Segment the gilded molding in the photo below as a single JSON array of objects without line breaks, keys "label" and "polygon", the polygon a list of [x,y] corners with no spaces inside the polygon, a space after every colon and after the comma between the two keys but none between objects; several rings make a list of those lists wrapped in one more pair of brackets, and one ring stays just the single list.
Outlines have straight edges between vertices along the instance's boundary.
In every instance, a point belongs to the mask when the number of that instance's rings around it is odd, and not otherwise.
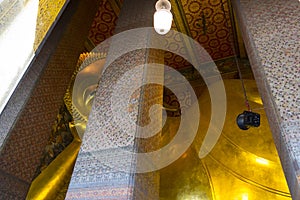
[{"label": "gilded molding", "polygon": [[34,45],[34,50],[38,50],[37,49],[45,37],[50,28],[57,19],[58,16],[62,10],[63,6],[67,4],[69,0],[40,0],[39,3],[38,14],[36,28],[36,33]]}]

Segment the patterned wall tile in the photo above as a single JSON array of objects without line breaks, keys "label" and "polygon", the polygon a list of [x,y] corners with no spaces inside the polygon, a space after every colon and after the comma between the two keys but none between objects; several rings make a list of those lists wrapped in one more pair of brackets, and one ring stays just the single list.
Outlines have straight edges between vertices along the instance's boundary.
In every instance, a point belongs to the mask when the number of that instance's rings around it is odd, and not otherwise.
[{"label": "patterned wall tile", "polygon": [[[0,171],[0,189],[1,199],[17,200],[21,199],[25,199],[26,195],[26,191],[27,192],[30,185],[30,183],[23,181],[12,175],[8,174],[5,172],[1,170]],[[11,189],[14,188],[13,190]]]},{"label": "patterned wall tile", "polygon": [[[43,72],[33,73],[35,77],[39,81],[34,81],[35,84],[29,86],[32,91],[31,95],[18,115],[17,119],[9,119],[16,122],[11,129],[1,151],[0,160],[0,170],[8,174],[25,183],[30,184],[33,178],[35,172],[40,162],[40,158],[50,136],[51,128],[59,109],[63,102],[63,97],[67,88],[71,76],[74,70],[79,54],[84,50],[84,41],[87,35],[89,27],[89,21],[91,24],[98,2],[89,0],[89,4],[85,1],[81,1],[77,6],[81,9],[74,10],[70,13],[70,10],[67,11],[72,17],[70,22],[66,28],[64,34],[60,39],[60,41],[50,59],[47,57],[41,59],[48,59],[46,66],[38,66],[42,63],[38,62],[32,65],[43,68]],[[24,197],[27,191],[16,188],[14,193],[21,192]],[[74,9],[76,4],[71,4]],[[31,78],[31,76],[25,76],[25,78]],[[18,97],[22,96],[22,91]],[[28,81],[23,80],[24,84]],[[34,71],[36,69],[29,69]]]}]

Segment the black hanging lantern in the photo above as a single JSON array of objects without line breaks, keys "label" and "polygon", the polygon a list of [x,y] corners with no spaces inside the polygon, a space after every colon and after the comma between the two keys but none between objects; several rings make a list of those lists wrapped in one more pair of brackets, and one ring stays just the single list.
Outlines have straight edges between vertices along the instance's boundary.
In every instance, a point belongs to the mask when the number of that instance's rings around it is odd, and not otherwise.
[{"label": "black hanging lantern", "polygon": [[238,127],[243,130],[247,130],[251,127],[259,127],[260,125],[260,114],[249,111],[244,111],[243,113],[239,114],[236,120]]}]

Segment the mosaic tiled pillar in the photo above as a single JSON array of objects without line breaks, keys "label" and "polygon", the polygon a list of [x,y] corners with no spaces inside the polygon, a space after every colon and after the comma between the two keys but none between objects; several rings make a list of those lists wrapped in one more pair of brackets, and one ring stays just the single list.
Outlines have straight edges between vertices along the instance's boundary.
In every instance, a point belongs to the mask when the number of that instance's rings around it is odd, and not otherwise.
[{"label": "mosaic tiled pillar", "polygon": [[[159,199],[159,174],[156,172],[140,173],[135,173],[137,164],[140,161],[133,155],[122,154],[125,152],[143,152],[156,147],[159,137],[154,137],[148,140],[137,139],[136,135],[139,132],[137,126],[142,126],[149,123],[148,110],[154,104],[162,104],[162,100],[163,90],[161,85],[149,84],[141,87],[147,80],[150,76],[163,81],[163,67],[154,70],[147,67],[147,63],[163,63],[162,55],[159,51],[148,49],[138,49],[134,51],[128,51],[125,49],[130,49],[127,45],[135,46],[141,44],[146,47],[150,37],[144,34],[140,35],[137,31],[133,40],[125,36],[121,37],[113,38],[110,47],[105,63],[110,63],[100,79],[99,85],[84,135],[81,148],[76,162],[66,198],[69,199],[140,199]],[[154,10],[155,0],[125,0],[117,23],[116,32],[121,33],[127,30],[147,26],[152,26],[152,22]],[[123,91],[132,86],[137,88],[133,93],[129,94],[128,104],[124,104],[120,101],[128,97]],[[157,112],[155,118],[158,119],[156,123],[161,123],[162,113]],[[120,51],[127,52],[115,60],[114,56]],[[136,123],[128,124],[124,122],[130,118]],[[125,114],[120,111],[125,106]],[[127,78],[127,74],[131,79]],[[115,102],[113,98],[117,99]]]},{"label": "mosaic tiled pillar", "polygon": [[273,137],[275,142],[293,199],[300,199],[300,2],[297,0],[274,0],[270,1],[248,0],[234,0],[233,3],[251,64],[258,87],[263,100],[271,129],[273,133]]}]

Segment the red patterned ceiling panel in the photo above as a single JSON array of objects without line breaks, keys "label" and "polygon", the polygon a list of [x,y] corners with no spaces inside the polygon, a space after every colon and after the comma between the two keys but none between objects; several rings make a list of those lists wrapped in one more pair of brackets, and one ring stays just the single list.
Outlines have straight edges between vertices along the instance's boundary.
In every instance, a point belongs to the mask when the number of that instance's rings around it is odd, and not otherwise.
[{"label": "red patterned ceiling panel", "polygon": [[106,0],[102,1],[101,1],[99,9],[97,12],[93,22],[88,36],[91,41],[96,45],[100,44],[102,42],[106,39],[112,36],[116,25],[116,21],[118,17],[118,13],[116,14],[112,8],[110,1]]},{"label": "red patterned ceiling panel", "polygon": [[[182,0],[177,2],[182,6],[183,12],[182,17],[184,17],[188,28],[192,38],[201,44],[211,56],[213,60],[218,60],[233,56],[234,55],[233,46],[234,48],[233,38],[233,29],[230,14],[229,6],[226,0]],[[89,33],[89,39],[96,45],[97,45],[106,39],[112,36],[114,31],[119,13],[114,10],[110,0],[102,1]],[[176,69],[183,69],[191,66],[192,65],[176,54],[169,52],[165,52],[165,64]],[[178,30],[175,24],[173,21],[172,30]],[[176,44],[169,44],[172,48],[176,49]],[[122,5],[123,0],[115,0],[119,2],[118,5]]]},{"label": "red patterned ceiling panel", "polygon": [[214,60],[217,60],[232,56],[234,55],[233,46],[234,48],[233,37],[232,24],[230,18],[230,13],[229,6],[226,0],[208,0],[204,1],[188,0],[182,0],[181,2],[185,13],[187,22],[189,26],[192,38],[196,40],[204,47]]}]

